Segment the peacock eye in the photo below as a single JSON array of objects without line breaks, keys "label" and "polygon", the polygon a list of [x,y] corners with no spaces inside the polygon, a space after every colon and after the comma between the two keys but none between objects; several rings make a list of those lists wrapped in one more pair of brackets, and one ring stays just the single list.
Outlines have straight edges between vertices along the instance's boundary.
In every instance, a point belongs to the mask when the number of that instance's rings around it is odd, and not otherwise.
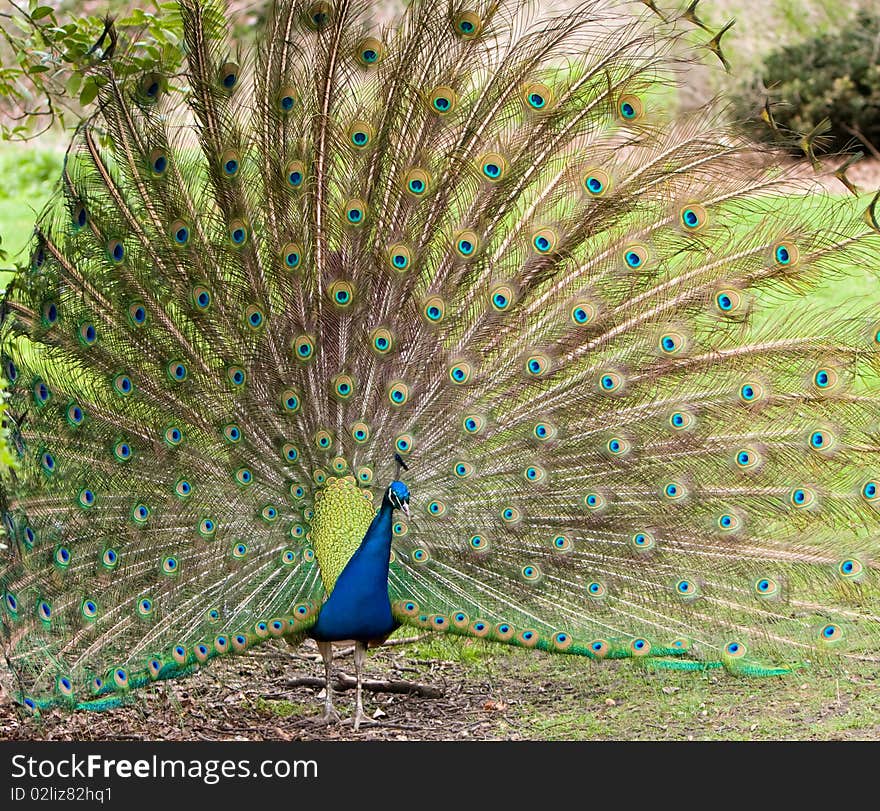
[{"label": "peacock eye", "polygon": [[706,210],[703,206],[696,204],[691,204],[681,209],[679,214],[681,223],[686,231],[698,231],[704,227],[708,221],[708,216]]},{"label": "peacock eye", "polygon": [[607,172],[596,168],[592,168],[587,170],[582,177],[582,183],[585,190],[590,197],[594,198],[598,198],[604,195],[609,189],[611,184],[610,177]]},{"label": "peacock eye", "polygon": [[627,122],[633,122],[638,120],[644,116],[644,106],[641,100],[637,97],[633,95],[624,95],[619,100],[617,109],[621,119]]},{"label": "peacock eye", "polygon": [[230,62],[223,65],[219,73],[220,84],[225,90],[230,91],[237,85],[239,78],[239,68],[237,64]]}]

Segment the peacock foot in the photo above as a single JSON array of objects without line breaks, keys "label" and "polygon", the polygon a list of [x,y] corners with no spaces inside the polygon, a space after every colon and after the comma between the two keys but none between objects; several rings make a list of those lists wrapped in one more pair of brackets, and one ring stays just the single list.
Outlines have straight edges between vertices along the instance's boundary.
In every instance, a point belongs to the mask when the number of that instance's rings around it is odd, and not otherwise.
[{"label": "peacock foot", "polygon": [[341,717],[332,705],[326,705],[321,719],[324,724],[329,726],[335,724],[341,723]]},{"label": "peacock foot", "polygon": [[369,726],[375,726],[377,722],[367,716],[362,710],[358,710],[353,717],[353,730],[357,732],[362,724]]}]

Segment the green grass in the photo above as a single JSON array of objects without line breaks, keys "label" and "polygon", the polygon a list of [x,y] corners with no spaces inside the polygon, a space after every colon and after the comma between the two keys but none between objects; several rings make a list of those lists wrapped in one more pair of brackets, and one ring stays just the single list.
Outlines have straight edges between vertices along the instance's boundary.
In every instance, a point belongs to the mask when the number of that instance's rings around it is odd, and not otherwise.
[{"label": "green grass", "polygon": [[63,156],[59,150],[26,147],[0,144],[0,176],[4,179],[0,188],[0,246],[8,254],[5,262],[0,263],[0,287],[7,285],[15,265],[24,261],[36,218],[42,208],[49,199],[59,179]]}]

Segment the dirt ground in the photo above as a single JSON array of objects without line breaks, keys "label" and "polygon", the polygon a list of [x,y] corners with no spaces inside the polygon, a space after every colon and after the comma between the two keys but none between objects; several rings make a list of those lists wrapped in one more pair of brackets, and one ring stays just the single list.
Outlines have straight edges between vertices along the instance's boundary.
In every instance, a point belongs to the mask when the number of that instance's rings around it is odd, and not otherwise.
[{"label": "dirt ground", "polygon": [[[365,695],[365,710],[376,721],[354,733],[351,724],[354,690],[337,693],[337,705],[344,722],[328,727],[320,721],[324,696],[316,682],[324,668],[311,642],[293,652],[279,644],[216,663],[190,678],[137,692],[130,705],[101,713],[48,713],[38,719],[25,718],[7,701],[0,705],[0,739],[21,740],[598,740],[804,739],[811,740],[880,740],[880,674],[873,663],[832,671],[798,671],[782,678],[738,679],[722,672],[686,673],[647,670],[629,663],[596,663],[575,657],[494,648],[479,642],[452,643],[431,638],[371,651],[367,664],[367,678],[418,684],[439,696],[369,691]],[[353,656],[343,651],[335,672],[353,674]]]}]

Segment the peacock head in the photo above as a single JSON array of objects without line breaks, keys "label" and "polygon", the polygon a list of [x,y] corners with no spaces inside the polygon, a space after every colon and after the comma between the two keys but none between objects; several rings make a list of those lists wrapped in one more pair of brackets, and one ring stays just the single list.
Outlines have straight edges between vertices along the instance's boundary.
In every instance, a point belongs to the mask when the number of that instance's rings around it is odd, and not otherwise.
[{"label": "peacock head", "polygon": [[384,498],[384,501],[391,505],[392,509],[396,508],[400,508],[408,518],[410,515],[409,503],[410,499],[410,493],[408,488],[402,481],[396,480],[389,485]]}]

